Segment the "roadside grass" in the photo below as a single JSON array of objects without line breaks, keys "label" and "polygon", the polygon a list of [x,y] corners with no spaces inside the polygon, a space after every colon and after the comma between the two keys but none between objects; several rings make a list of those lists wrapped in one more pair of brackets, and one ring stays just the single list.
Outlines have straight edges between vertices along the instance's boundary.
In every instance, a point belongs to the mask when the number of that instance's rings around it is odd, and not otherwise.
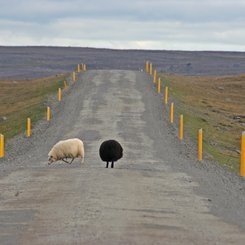
[{"label": "roadside grass", "polygon": [[180,76],[172,74],[161,73],[160,76],[164,86],[168,85],[170,94],[176,101],[175,107],[178,114],[184,114],[184,123],[185,133],[197,143],[198,128],[203,128],[204,135],[203,142],[204,151],[208,153],[209,157],[228,167],[235,172],[239,172],[240,160],[240,150],[241,134],[245,129],[245,75],[235,76],[222,76],[218,77],[196,76]]},{"label": "roadside grass", "polygon": [[27,118],[30,117],[32,122],[32,127],[41,119],[46,116],[46,109],[48,97],[53,94],[57,92],[58,88],[63,86],[64,79],[68,78],[68,74],[62,75],[64,74],[41,78],[28,80],[4,80],[0,81],[0,133],[5,135],[6,140],[16,135],[25,131],[26,127]]}]

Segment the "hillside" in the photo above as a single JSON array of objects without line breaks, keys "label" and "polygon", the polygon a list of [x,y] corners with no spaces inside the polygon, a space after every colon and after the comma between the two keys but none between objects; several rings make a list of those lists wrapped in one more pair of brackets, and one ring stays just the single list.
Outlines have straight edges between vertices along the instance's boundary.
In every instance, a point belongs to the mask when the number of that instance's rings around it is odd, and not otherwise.
[{"label": "hillside", "polygon": [[159,71],[184,75],[228,75],[245,73],[245,52],[195,52],[181,51],[141,50],[116,50],[88,48],[56,47],[0,47],[0,80],[7,79],[23,79],[37,77],[42,77],[61,73],[70,72],[79,63],[86,63],[89,69],[110,69],[137,70],[141,69],[145,60],[150,60]]}]

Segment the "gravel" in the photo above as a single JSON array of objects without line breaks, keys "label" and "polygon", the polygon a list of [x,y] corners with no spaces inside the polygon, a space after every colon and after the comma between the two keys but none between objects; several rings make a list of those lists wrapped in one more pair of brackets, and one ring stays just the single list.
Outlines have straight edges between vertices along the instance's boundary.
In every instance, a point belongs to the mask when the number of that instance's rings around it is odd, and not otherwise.
[{"label": "gravel", "polygon": [[[182,144],[178,139],[178,124],[169,125],[169,108],[164,106],[162,96],[158,94],[150,78],[142,72],[115,70],[94,70],[80,76],[78,81],[72,84],[60,103],[51,97],[52,119],[50,124],[43,120],[36,126],[30,139],[22,135],[8,142],[6,149],[6,159],[0,161],[1,180],[0,228],[0,243],[13,241],[20,244],[96,244],[244,244],[245,214],[245,188],[244,179],[211,161],[205,156],[202,162],[197,161],[197,145],[190,141],[186,135]],[[78,159],[71,165],[58,163],[47,166],[47,155],[50,148],[59,140],[73,137],[82,138],[85,144],[85,164],[81,166]],[[100,143],[111,138],[118,140],[124,148],[124,157],[116,163],[114,169],[106,169],[98,154]],[[4,220],[9,220],[8,226]]]}]

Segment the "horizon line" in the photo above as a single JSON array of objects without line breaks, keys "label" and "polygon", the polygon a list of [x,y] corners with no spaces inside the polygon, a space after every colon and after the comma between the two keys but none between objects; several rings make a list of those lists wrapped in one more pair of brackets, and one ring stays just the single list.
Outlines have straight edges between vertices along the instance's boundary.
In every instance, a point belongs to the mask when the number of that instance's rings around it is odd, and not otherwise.
[{"label": "horizon line", "polygon": [[150,52],[154,51],[161,52],[219,52],[238,53],[245,53],[245,51],[231,50],[188,50],[182,49],[184,50],[178,49],[147,49],[127,48],[116,48],[96,47],[90,47],[82,46],[58,45],[52,46],[54,45],[0,45],[0,48],[72,48],[91,49],[109,50],[122,51],[145,51]]}]

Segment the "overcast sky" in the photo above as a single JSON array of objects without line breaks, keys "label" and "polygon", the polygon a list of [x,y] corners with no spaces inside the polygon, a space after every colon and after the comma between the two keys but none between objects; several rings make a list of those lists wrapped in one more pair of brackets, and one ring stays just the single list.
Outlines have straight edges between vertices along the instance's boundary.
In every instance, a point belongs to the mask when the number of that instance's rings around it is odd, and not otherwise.
[{"label": "overcast sky", "polygon": [[218,50],[245,51],[245,0],[102,0],[6,0],[0,0],[0,45],[41,45],[64,46],[73,46],[130,49],[157,49],[180,50]]}]

